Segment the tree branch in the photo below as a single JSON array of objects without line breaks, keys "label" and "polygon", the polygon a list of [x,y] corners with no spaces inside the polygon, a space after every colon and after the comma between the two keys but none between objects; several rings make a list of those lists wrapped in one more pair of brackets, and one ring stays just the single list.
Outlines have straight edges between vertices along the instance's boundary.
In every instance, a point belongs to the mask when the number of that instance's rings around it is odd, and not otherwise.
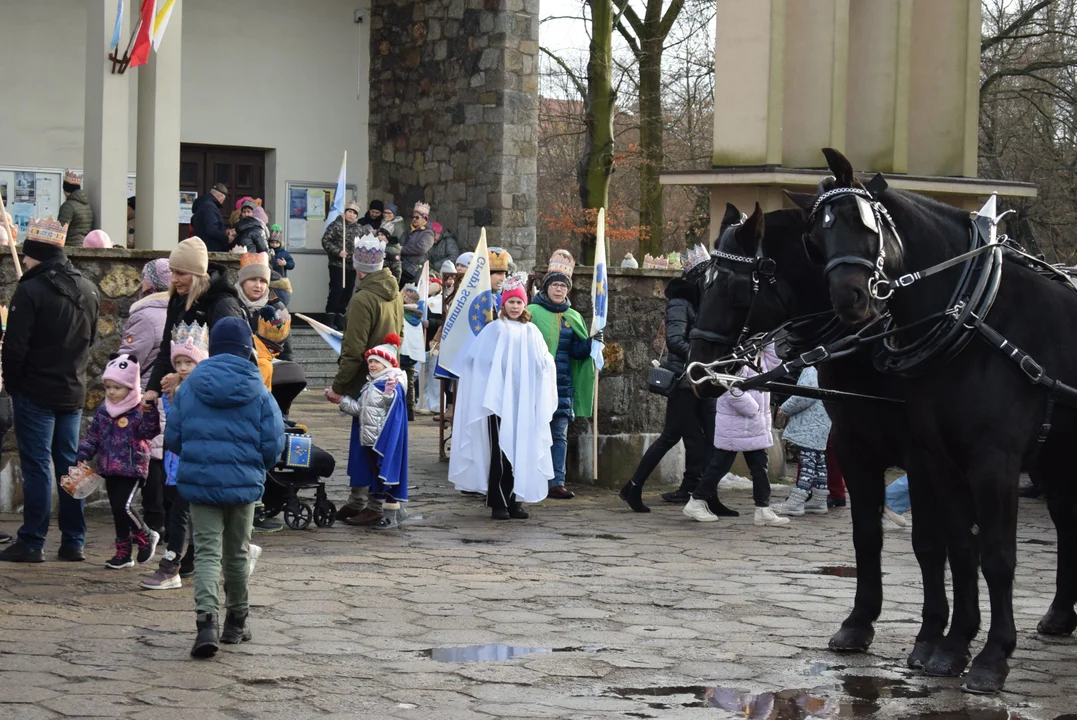
[{"label": "tree branch", "polygon": [[587,94],[586,85],[582,82],[571,68],[558,56],[545,47],[540,46],[540,50],[554,61],[565,72],[572,82],[581,98],[586,98]]},{"label": "tree branch", "polygon": [[983,39],[981,43],[981,53],[1000,43],[1029,22],[1039,11],[1055,2],[1055,0],[1040,0],[1015,19],[1012,23],[1002,30],[995,36]]},{"label": "tree branch", "polygon": [[684,0],[673,0],[662,19],[659,28],[659,36],[664,39],[672,29],[674,23],[677,19],[684,5]]},{"label": "tree branch", "polygon": [[1073,68],[1077,67],[1077,59],[1068,61],[1044,61],[1032,62],[1021,68],[1005,68],[988,75],[981,84],[980,88],[981,100],[986,91],[995,83],[1005,77],[1035,76],[1036,72],[1042,70]]},{"label": "tree branch", "polygon": [[613,0],[614,4],[618,7],[622,16],[627,19],[637,37],[641,37],[645,31],[645,25],[636,13],[634,9],[629,5],[629,0]]}]

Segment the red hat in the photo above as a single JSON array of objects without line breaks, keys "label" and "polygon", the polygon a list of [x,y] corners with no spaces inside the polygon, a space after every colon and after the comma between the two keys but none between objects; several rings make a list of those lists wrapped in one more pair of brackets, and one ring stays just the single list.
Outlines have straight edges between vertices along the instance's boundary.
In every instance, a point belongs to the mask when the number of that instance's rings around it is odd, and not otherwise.
[{"label": "red hat", "polygon": [[383,343],[368,350],[364,355],[364,359],[368,359],[372,356],[376,357],[392,367],[399,368],[399,363],[397,357],[402,341],[400,337],[395,333],[391,333],[383,339]]}]

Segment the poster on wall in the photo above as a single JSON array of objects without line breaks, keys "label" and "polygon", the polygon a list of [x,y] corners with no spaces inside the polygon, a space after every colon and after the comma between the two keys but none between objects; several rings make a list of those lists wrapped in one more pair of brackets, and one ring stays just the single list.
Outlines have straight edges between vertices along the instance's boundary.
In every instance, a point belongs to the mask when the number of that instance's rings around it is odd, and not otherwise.
[{"label": "poster on wall", "polygon": [[306,189],[302,188],[292,188],[290,192],[289,205],[289,219],[305,219],[307,215],[308,194]]},{"label": "poster on wall", "polygon": [[307,221],[303,218],[289,218],[288,223],[286,237],[286,250],[304,249],[306,246]]},{"label": "poster on wall", "polygon": [[27,231],[31,217],[56,217],[64,199],[61,190],[62,170],[55,169],[13,168],[0,168],[0,193],[8,212],[19,227],[21,237]]},{"label": "poster on wall", "polygon": [[190,224],[193,214],[193,205],[199,194],[194,191],[179,191],[179,224]]}]

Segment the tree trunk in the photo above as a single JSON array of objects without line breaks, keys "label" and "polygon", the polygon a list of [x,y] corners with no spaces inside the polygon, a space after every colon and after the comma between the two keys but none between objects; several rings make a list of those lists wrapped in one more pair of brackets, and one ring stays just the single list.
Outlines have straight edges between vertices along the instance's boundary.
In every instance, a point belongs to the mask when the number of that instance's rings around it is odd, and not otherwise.
[{"label": "tree trunk", "polygon": [[662,188],[660,182],[660,175],[663,165],[663,146],[664,130],[662,110],[662,60],[664,37],[640,39],[639,70],[640,148],[641,152],[640,183],[640,229],[639,258],[648,253],[656,256],[662,253],[662,242],[664,226]]},{"label": "tree trunk", "polygon": [[[613,168],[614,139],[613,128],[615,93],[612,86],[612,51],[613,11],[612,0],[591,0],[592,29],[587,72],[588,81],[584,112],[587,131],[584,152],[577,167],[577,176],[581,205],[584,209],[596,209],[608,206],[608,187]],[[580,257],[582,264],[593,264],[596,237],[590,233],[582,239]]]}]

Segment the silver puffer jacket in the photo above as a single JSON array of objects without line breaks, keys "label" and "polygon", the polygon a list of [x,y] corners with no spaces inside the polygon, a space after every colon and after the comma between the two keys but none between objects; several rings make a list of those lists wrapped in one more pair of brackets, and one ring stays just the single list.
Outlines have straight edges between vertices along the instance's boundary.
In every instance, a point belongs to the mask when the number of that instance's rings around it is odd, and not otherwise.
[{"label": "silver puffer jacket", "polygon": [[407,383],[406,376],[402,371],[394,369],[391,373],[387,373],[366,383],[357,398],[343,397],[339,405],[341,412],[358,418],[360,426],[360,442],[362,446],[371,447],[375,445],[386,422],[396,396],[395,391],[387,392],[377,387],[378,382],[384,384],[392,376],[396,376],[398,384],[406,391]]}]

